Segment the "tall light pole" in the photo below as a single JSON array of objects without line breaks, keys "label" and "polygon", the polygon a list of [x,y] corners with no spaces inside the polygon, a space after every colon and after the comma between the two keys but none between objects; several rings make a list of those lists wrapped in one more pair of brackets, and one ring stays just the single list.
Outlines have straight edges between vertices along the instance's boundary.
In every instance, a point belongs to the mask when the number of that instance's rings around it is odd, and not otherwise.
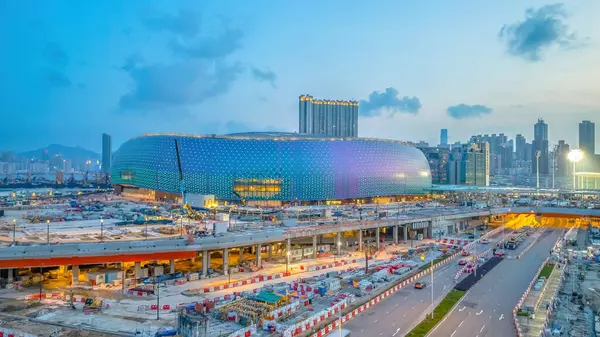
[{"label": "tall light pole", "polygon": [[286,275],[288,274],[289,270],[289,263],[290,257],[290,253],[289,249],[286,253]]},{"label": "tall light pole", "polygon": [[430,265],[431,273],[431,307],[432,309],[431,314],[431,318],[434,319],[434,308],[435,310],[434,303],[434,275],[433,260],[434,262],[433,250],[434,249],[430,248],[431,258],[430,256],[431,262],[431,267]]},{"label": "tall light pole", "polygon": [[17,220],[15,219],[13,219],[13,244],[16,245],[16,230]]},{"label": "tall light pole", "polygon": [[568,160],[572,162],[573,164],[573,173],[572,171],[573,179],[573,190],[576,190],[577,186],[576,181],[576,163],[582,160],[584,156],[584,152],[579,149],[572,149],[568,154]]},{"label": "tall light pole", "polygon": [[100,226],[101,224],[100,233],[100,241],[103,242],[103,227],[104,219],[102,218],[100,218]]},{"label": "tall light pole", "polygon": [[539,168],[539,159],[541,155],[541,151],[536,151],[535,158],[536,156],[536,189],[538,189],[540,188],[540,184],[539,175],[540,177]]},{"label": "tall light pole", "polygon": [[50,244],[49,240],[50,236],[49,229],[50,231],[50,220],[48,219],[46,220],[47,228],[47,242],[48,246]]}]

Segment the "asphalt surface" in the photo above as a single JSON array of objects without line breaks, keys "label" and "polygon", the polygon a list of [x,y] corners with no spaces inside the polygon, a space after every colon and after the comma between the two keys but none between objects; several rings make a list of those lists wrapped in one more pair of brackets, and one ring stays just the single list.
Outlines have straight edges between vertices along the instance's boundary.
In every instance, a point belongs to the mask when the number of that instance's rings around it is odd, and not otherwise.
[{"label": "asphalt surface", "polygon": [[[431,276],[427,275],[420,279],[427,283],[427,287],[423,289],[414,289],[414,283],[400,290],[375,306],[365,311],[342,326],[351,331],[352,336],[363,336],[367,337],[374,336],[403,336],[422,320],[431,305]],[[434,280],[433,289],[434,301],[439,301],[455,284],[454,275],[463,267],[458,265],[458,260],[465,258],[460,256],[453,261],[441,267],[434,272]],[[502,236],[498,234],[490,240],[490,244],[478,244],[476,248],[477,252],[482,252],[491,248],[494,242]]]},{"label": "asphalt surface", "polygon": [[[516,336],[512,316],[512,310],[534,277],[540,265],[549,255],[550,250],[561,234],[561,230],[548,230],[547,234],[542,234],[537,243],[518,260],[511,260],[505,259],[473,287],[450,314],[446,318],[428,337],[499,337]],[[520,246],[514,256],[528,245],[529,239]]]}]

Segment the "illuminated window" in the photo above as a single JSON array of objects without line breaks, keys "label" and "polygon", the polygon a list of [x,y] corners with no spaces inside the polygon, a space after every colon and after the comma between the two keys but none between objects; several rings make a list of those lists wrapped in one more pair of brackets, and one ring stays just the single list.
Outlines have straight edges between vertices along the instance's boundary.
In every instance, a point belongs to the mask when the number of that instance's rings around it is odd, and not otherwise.
[{"label": "illuminated window", "polygon": [[134,176],[134,173],[130,171],[121,171],[120,174],[120,178],[123,180],[133,180]]}]

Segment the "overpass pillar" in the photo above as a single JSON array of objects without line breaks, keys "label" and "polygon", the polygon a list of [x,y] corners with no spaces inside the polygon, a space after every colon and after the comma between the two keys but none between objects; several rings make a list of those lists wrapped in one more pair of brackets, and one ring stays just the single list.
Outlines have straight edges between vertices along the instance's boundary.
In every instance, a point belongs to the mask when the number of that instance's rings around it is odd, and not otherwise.
[{"label": "overpass pillar", "polygon": [[393,240],[394,244],[398,244],[398,235],[399,227],[398,225],[394,225],[393,228]]},{"label": "overpass pillar", "polygon": [[362,229],[359,229],[358,232],[358,250],[361,251],[362,251]]},{"label": "overpass pillar", "polygon": [[170,260],[169,263],[170,268],[169,272],[170,274],[174,274],[175,272],[175,262],[174,260]]},{"label": "overpass pillar", "polygon": [[222,257],[223,255],[223,273],[224,275],[228,275],[229,273],[229,259],[228,248],[225,248],[224,247]]},{"label": "overpass pillar", "polygon": [[273,259],[272,258],[273,252],[273,244],[271,243],[269,243],[267,247],[268,259],[269,260]]},{"label": "overpass pillar", "polygon": [[9,270],[8,268],[7,279],[9,280],[6,280],[10,283],[14,282],[14,270],[15,269],[11,268]]},{"label": "overpass pillar", "polygon": [[429,221],[429,223],[427,229],[427,237],[428,239],[432,239],[433,237],[433,221]]},{"label": "overpass pillar", "polygon": [[134,265],[134,270],[135,278],[137,279],[141,279],[142,277],[141,262],[135,262]]},{"label": "overpass pillar", "polygon": [[79,272],[79,266],[77,265],[73,265],[72,268],[72,285],[76,285],[78,284]]},{"label": "overpass pillar", "polygon": [[210,262],[210,253],[208,250],[204,250],[202,254],[202,276],[207,276],[208,274],[208,269]]},{"label": "overpass pillar", "polygon": [[257,267],[259,267],[260,268],[262,264],[262,255],[261,250],[262,252],[262,246],[261,244],[257,244],[256,247],[256,261]]},{"label": "overpass pillar", "polygon": [[313,235],[312,240],[313,255],[313,259],[316,259],[317,257],[317,235]]},{"label": "overpass pillar", "polygon": [[238,264],[241,264],[244,260],[244,247],[240,247],[239,250],[239,255]]},{"label": "overpass pillar", "polygon": [[408,226],[406,225],[404,226],[403,227],[403,241],[408,241]]},{"label": "overpass pillar", "polygon": [[376,230],[376,246],[378,250],[380,247],[380,228],[378,227],[374,230]]},{"label": "overpass pillar", "polygon": [[336,236],[336,242],[334,243],[336,248],[336,253],[337,255],[341,255],[341,232],[338,232]]}]

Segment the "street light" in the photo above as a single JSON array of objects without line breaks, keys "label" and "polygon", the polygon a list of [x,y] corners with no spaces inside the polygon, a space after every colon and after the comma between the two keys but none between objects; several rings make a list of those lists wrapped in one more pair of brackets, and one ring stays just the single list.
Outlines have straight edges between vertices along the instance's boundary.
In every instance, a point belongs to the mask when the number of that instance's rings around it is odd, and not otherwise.
[{"label": "street light", "polygon": [[48,246],[50,244],[49,242],[50,234],[49,236],[50,224],[50,220],[48,219],[46,220],[47,228],[47,242]]},{"label": "street light", "polygon": [[572,149],[568,154],[568,160],[572,162],[573,164],[573,190],[577,189],[576,188],[576,163],[582,160],[584,156],[584,152],[579,149]]},{"label": "street light", "polygon": [[286,275],[288,274],[289,270],[289,263],[290,257],[290,253],[289,249],[286,253]]},{"label": "street light", "polygon": [[16,245],[16,230],[17,220],[15,219],[13,219],[13,244]]},{"label": "street light", "polygon": [[100,220],[101,227],[100,230],[101,230],[100,237],[100,241],[103,242],[103,226],[104,220],[102,217]]},{"label": "street light", "polygon": [[541,155],[541,151],[536,151],[535,158],[536,156],[536,189],[538,189],[540,188],[539,175],[540,175],[539,170],[539,159]]}]

